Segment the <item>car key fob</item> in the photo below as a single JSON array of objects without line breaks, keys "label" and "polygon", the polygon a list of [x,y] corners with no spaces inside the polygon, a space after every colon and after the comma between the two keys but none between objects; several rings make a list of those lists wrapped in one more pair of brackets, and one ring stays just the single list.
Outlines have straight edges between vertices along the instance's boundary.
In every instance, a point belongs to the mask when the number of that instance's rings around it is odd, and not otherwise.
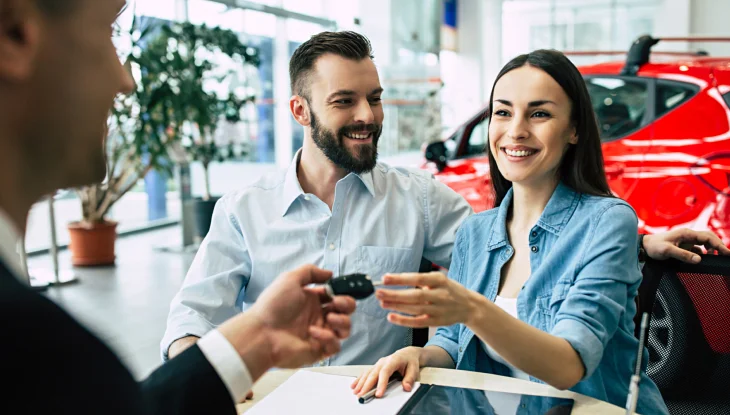
[{"label": "car key fob", "polygon": [[370,277],[365,274],[356,273],[333,278],[325,284],[325,289],[328,295],[332,297],[339,295],[351,296],[357,300],[364,299],[373,294],[375,290],[375,286],[380,284],[376,283],[374,284]]}]

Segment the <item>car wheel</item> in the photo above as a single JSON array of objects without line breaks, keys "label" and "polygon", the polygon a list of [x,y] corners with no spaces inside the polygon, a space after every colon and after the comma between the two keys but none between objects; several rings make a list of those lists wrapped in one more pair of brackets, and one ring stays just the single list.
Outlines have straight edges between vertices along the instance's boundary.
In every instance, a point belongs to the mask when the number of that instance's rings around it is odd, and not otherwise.
[{"label": "car wheel", "polygon": [[712,353],[706,343],[693,305],[682,284],[676,277],[672,278],[664,277],[659,284],[653,308],[647,341],[647,346],[649,353],[649,360],[647,368],[647,373],[661,390],[675,389],[688,382],[696,382]]}]

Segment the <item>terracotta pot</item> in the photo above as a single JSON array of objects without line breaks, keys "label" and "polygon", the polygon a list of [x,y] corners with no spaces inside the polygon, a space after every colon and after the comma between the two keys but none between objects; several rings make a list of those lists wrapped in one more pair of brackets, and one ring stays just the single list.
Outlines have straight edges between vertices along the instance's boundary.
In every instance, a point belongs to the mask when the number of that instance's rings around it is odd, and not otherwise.
[{"label": "terracotta pot", "polygon": [[72,254],[72,264],[75,266],[92,266],[113,265],[115,261],[115,252],[116,232],[117,222],[106,222],[90,224],[78,222],[70,223],[68,226],[71,241],[69,247]]}]

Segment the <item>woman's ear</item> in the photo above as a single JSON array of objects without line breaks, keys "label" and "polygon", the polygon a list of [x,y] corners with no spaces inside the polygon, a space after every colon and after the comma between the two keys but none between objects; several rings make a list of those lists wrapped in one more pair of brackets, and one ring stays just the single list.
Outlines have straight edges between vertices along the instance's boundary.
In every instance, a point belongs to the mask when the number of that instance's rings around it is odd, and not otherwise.
[{"label": "woman's ear", "polygon": [[571,132],[571,134],[568,141],[569,141],[570,144],[576,145],[578,141],[579,137],[577,133],[577,129],[574,127],[572,127]]}]

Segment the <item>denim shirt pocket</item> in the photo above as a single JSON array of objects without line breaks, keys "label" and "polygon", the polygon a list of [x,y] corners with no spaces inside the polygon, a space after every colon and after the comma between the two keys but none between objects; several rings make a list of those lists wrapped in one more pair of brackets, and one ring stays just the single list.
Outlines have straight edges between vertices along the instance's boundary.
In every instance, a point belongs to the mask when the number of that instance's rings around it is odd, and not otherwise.
[{"label": "denim shirt pocket", "polygon": [[572,285],[570,281],[561,280],[554,286],[551,292],[540,296],[537,299],[537,306],[541,316],[542,320],[540,329],[549,332],[554,327],[554,318],[562,303],[565,300]]},{"label": "denim shirt pocket", "polygon": [[[357,251],[357,256],[358,272],[366,274],[376,281],[381,279],[384,274],[389,273],[417,272],[420,259],[413,258],[414,250],[409,248],[398,248],[383,246],[360,246]],[[357,308],[372,317],[385,318],[390,311],[381,308],[378,300],[373,296],[359,302]]]}]

